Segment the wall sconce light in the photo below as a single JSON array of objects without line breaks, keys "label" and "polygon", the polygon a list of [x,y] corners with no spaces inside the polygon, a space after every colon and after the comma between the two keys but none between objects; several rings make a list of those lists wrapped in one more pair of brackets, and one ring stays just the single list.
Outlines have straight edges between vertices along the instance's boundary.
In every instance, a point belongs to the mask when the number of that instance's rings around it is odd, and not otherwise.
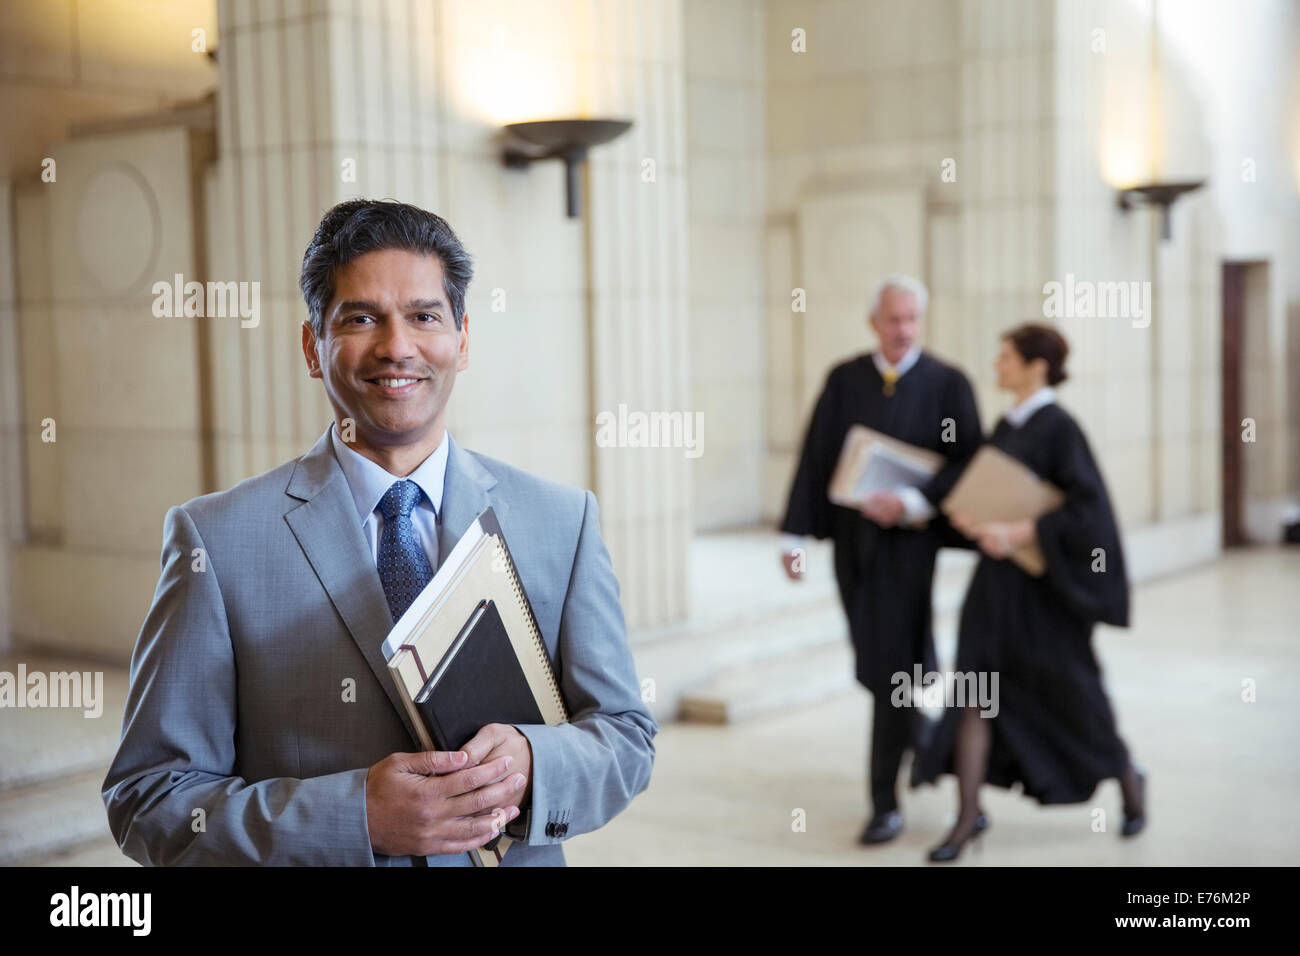
[{"label": "wall sconce light", "polygon": [[503,158],[506,166],[512,168],[524,168],[538,160],[557,158],[564,160],[566,171],[566,205],[568,218],[577,218],[580,213],[580,199],[579,178],[582,164],[586,161],[589,148],[614,140],[632,127],[631,121],[608,119],[564,119],[506,124],[507,143]]},{"label": "wall sconce light", "polygon": [[1180,196],[1200,188],[1205,184],[1205,180],[1164,183],[1152,183],[1121,189],[1118,194],[1118,204],[1120,209],[1126,212],[1131,209],[1136,202],[1160,207],[1162,217],[1162,239],[1171,239],[1171,207]]}]

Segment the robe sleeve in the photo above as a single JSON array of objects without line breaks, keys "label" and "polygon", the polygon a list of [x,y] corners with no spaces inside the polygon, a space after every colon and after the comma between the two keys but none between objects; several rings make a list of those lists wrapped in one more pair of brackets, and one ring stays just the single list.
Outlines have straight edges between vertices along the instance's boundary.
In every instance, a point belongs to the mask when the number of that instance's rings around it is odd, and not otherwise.
[{"label": "robe sleeve", "polygon": [[786,513],[779,530],[789,534],[808,535],[821,539],[832,536],[832,505],[828,497],[828,486],[841,451],[845,432],[841,412],[840,379],[837,368],[830,373],[814,409],[804,441],[797,469],[789,496]]},{"label": "robe sleeve", "polygon": [[983,436],[975,395],[967,377],[954,368],[948,376],[941,401],[941,419],[951,418],[954,424],[953,435],[955,441],[944,443],[941,449],[948,461],[920,491],[936,510],[936,514],[930,521],[929,530],[939,539],[941,546],[978,550],[978,545],[954,529],[938,506],[951,490],[982,442]]},{"label": "robe sleeve", "polygon": [[1123,553],[1107,490],[1081,429],[1068,418],[1052,437],[1051,464],[1047,478],[1066,494],[1064,506],[1040,516],[1036,524],[1037,539],[1047,561],[1046,581],[1068,607],[1085,620],[1128,627],[1129,589]]}]

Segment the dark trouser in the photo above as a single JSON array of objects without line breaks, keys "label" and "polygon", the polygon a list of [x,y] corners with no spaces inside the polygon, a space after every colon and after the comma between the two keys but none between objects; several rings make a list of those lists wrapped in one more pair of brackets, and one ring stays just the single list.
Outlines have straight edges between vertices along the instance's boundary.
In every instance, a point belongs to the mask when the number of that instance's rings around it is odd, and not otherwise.
[{"label": "dark trouser", "polygon": [[896,785],[903,756],[909,748],[919,746],[925,724],[923,715],[916,707],[896,707],[891,704],[891,694],[878,692],[874,696],[869,768],[869,783],[873,814],[885,813],[898,808]]}]

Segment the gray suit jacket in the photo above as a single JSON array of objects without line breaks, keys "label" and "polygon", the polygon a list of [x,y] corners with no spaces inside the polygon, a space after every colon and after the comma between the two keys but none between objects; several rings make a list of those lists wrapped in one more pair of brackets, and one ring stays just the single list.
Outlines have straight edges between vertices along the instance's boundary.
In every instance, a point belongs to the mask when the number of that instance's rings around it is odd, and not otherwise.
[{"label": "gray suit jacket", "polygon": [[[393,621],[327,429],[307,456],[170,510],[165,517],[160,580],[134,651],[121,742],[102,789],[111,830],[124,853],[143,864],[471,865],[466,853],[413,858],[377,855],[369,843],[365,804],[367,768],[391,753],[422,749],[389,675],[380,647]],[[526,840],[509,849],[502,865],[563,865],[562,838],[596,830],[624,809],[649,783],[658,727],[642,702],[611,562],[599,532],[596,498],[591,492],[549,482],[449,443],[439,544],[444,557],[484,507],[493,507],[517,563],[571,716],[568,725],[519,725],[532,747],[532,791]]]}]

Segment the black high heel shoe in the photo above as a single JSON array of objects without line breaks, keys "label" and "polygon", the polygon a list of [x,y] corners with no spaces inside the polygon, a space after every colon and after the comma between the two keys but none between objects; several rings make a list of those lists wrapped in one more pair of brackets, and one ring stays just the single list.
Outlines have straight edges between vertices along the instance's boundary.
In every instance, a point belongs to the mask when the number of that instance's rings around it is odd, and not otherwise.
[{"label": "black high heel shoe", "polygon": [[991,826],[991,821],[986,814],[980,812],[976,818],[974,825],[969,833],[959,840],[946,842],[929,851],[928,858],[930,862],[951,862],[956,860],[960,855],[964,846],[968,841],[975,840],[978,848],[978,837]]},{"label": "black high heel shoe", "polygon": [[1125,838],[1135,836],[1143,830],[1146,824],[1146,774],[1141,768],[1134,768],[1137,779],[1137,785],[1142,811],[1131,817],[1125,809],[1121,836]]}]

